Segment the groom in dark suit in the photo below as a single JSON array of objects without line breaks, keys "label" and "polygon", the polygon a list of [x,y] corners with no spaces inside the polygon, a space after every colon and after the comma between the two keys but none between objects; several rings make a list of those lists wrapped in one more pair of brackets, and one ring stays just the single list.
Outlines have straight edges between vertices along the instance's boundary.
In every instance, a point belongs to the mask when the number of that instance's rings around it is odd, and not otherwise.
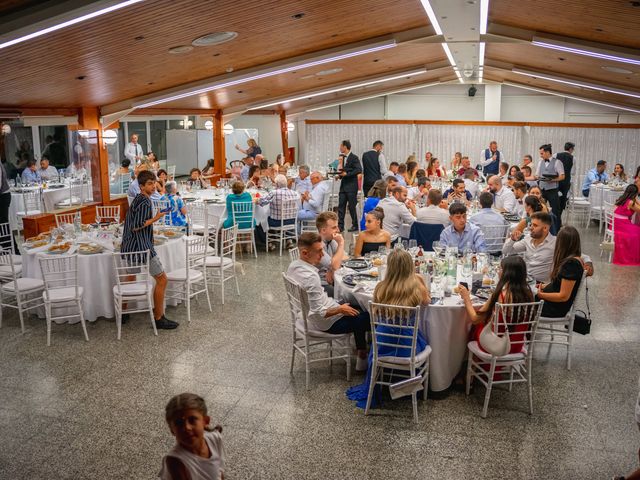
[{"label": "groom in dark suit", "polygon": [[344,224],[346,209],[348,204],[350,215],[352,219],[352,228],[348,231],[352,232],[358,230],[357,225],[358,221],[357,216],[356,209],[358,186],[358,174],[362,173],[362,166],[359,159],[355,154],[351,153],[351,144],[349,140],[343,140],[340,145],[339,167],[340,175],[342,180],[339,192],[338,217],[339,217],[338,224],[341,233],[344,229]]}]

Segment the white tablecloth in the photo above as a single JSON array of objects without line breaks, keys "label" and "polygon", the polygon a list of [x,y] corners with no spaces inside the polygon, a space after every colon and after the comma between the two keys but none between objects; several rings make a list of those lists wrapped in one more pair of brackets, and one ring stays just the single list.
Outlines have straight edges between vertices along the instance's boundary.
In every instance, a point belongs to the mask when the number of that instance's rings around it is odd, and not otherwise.
[{"label": "white tablecloth", "polygon": [[592,184],[590,188],[589,198],[588,198],[591,208],[597,208],[604,205],[605,201],[612,204],[623,194],[624,190],[613,190],[610,186],[606,185],[598,184]]},{"label": "white tablecloth", "polygon": [[[460,296],[445,297],[444,305],[429,305],[425,309],[419,325],[419,329],[433,350],[430,358],[429,381],[432,391],[441,391],[448,388],[459,371],[467,354],[467,344],[470,322],[464,306],[459,304]],[[372,298],[372,292],[359,290],[355,292],[343,282],[343,275],[337,271],[334,276],[334,297],[340,301],[346,301],[359,306],[363,309],[368,310],[368,303]]]},{"label": "white tablecloth", "polygon": [[[200,200],[206,200],[219,199],[222,203],[207,203],[209,216],[214,216],[219,218],[219,225],[221,225],[227,217],[229,213],[226,208],[226,195],[217,193],[215,189],[206,189],[193,191],[188,195],[195,195]],[[265,232],[268,230],[269,205],[262,206],[255,204],[254,212],[256,224],[260,224]]]},{"label": "white tablecloth", "polygon": [[[86,321],[95,321],[98,317],[115,318],[115,313],[112,288],[116,283],[115,271],[113,266],[112,253],[105,251],[104,253],[89,255],[78,255],[78,273],[79,285],[84,288],[83,301],[83,311]],[[186,250],[183,238],[171,240],[164,244],[156,246],[155,249],[161,261],[166,272],[184,267]],[[48,255],[45,253],[22,253],[23,277],[41,279],[42,275],[37,258],[38,255]],[[79,321],[78,319],[71,319],[73,323]]]}]

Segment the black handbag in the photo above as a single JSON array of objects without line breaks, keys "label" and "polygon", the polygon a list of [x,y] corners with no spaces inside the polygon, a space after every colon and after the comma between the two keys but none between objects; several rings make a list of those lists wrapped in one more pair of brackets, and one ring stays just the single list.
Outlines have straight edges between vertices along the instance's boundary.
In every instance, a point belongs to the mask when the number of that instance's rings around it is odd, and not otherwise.
[{"label": "black handbag", "polygon": [[588,286],[588,281],[585,277],[585,297],[587,310],[587,314],[582,310],[576,310],[574,316],[573,331],[582,335],[586,335],[590,333],[591,325],[592,321],[591,319],[589,303]]}]

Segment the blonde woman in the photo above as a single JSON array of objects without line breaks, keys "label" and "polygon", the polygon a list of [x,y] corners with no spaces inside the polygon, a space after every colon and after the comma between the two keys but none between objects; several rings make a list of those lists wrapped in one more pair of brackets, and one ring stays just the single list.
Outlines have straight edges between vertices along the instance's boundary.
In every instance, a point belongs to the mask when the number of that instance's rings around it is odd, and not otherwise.
[{"label": "blonde woman", "polygon": [[417,182],[417,173],[419,169],[418,163],[415,161],[410,161],[406,163],[407,167],[407,171],[405,175],[405,180],[408,187],[414,186]]},{"label": "blonde woman", "polygon": [[[416,307],[420,305],[428,305],[430,301],[430,295],[422,277],[415,273],[413,260],[410,254],[404,250],[398,249],[392,251],[387,258],[387,275],[375,288],[373,298],[375,303],[408,307]],[[410,340],[406,338],[399,338],[398,335],[408,335],[412,332],[407,328],[385,326],[376,326],[375,336],[378,342],[378,356],[386,356],[407,357],[411,354],[409,349],[390,346],[389,344],[393,344],[405,346],[410,345]],[[347,397],[356,401],[359,408],[365,408],[371,379],[371,369],[369,369],[364,383],[347,389]],[[417,331],[416,354],[420,353],[426,349],[428,344],[422,333]],[[379,395],[378,390],[372,399],[372,406],[376,406]],[[413,318],[414,325],[419,322],[419,318]],[[388,315],[393,315],[393,310],[389,309]]]},{"label": "blonde woman", "polygon": [[462,167],[462,156],[461,152],[456,152],[453,158],[451,163],[451,167],[452,171],[456,172],[457,171]]},{"label": "blonde woman", "polygon": [[237,143],[235,146],[236,149],[246,155],[251,157],[255,159],[256,155],[263,154],[261,149],[253,138],[249,138],[247,141],[248,149],[242,149]]}]

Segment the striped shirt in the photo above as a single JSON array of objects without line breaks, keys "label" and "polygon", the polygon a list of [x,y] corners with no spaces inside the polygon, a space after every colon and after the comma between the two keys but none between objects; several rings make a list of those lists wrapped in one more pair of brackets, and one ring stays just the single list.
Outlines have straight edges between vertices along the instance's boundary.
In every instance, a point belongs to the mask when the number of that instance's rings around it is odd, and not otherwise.
[{"label": "striped shirt", "polygon": [[153,224],[143,227],[145,222],[153,218],[152,205],[150,198],[142,194],[138,194],[132,202],[127,212],[124,225],[124,230],[121,248],[121,252],[124,253],[149,250],[152,258],[157,255],[154,248],[153,229]]}]

